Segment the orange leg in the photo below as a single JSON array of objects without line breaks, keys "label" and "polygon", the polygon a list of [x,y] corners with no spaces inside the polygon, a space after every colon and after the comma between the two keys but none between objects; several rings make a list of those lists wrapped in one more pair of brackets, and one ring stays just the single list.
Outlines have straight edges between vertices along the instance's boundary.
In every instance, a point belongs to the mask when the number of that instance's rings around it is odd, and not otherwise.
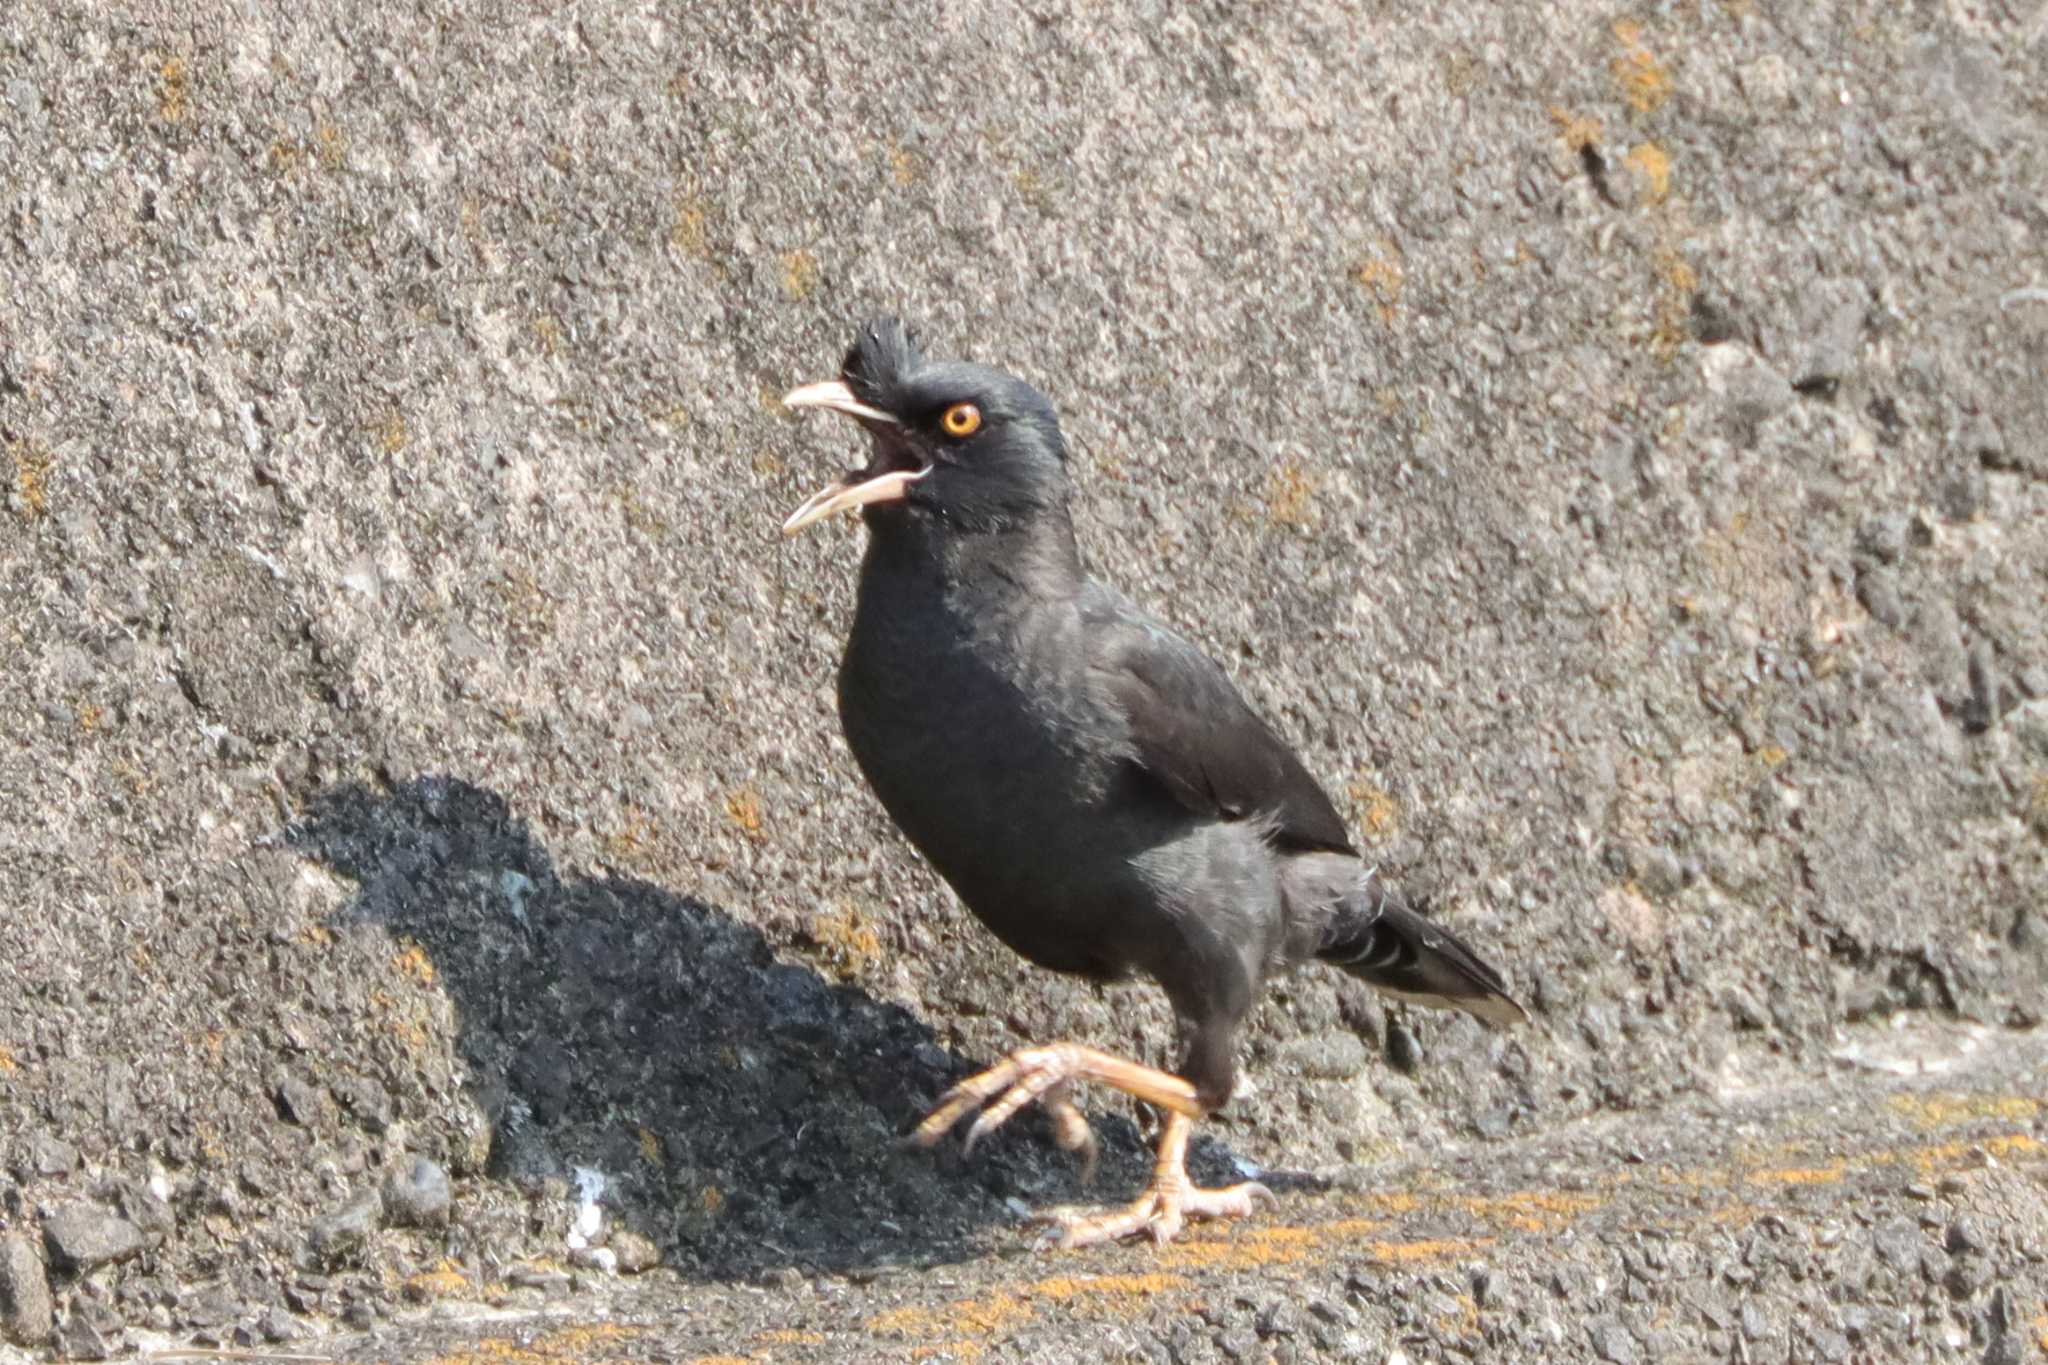
[{"label": "orange leg", "polygon": [[1216,1191],[1192,1186],[1185,1172],[1186,1147],[1193,1120],[1203,1113],[1192,1085],[1183,1079],[1079,1044],[1063,1043],[1022,1050],[950,1089],[910,1137],[917,1146],[932,1146],[972,1108],[983,1108],[965,1141],[967,1150],[1036,1098],[1049,1109],[1061,1147],[1083,1152],[1084,1176],[1093,1169],[1095,1139],[1066,1091],[1079,1079],[1108,1084],[1168,1112],[1157,1153],[1152,1182],[1141,1196],[1126,1208],[1092,1215],[1053,1214],[1045,1218],[1059,1228],[1058,1244],[1063,1247],[1085,1246],[1145,1232],[1162,1244],[1178,1234],[1186,1218],[1244,1216],[1272,1195],[1255,1181]]}]

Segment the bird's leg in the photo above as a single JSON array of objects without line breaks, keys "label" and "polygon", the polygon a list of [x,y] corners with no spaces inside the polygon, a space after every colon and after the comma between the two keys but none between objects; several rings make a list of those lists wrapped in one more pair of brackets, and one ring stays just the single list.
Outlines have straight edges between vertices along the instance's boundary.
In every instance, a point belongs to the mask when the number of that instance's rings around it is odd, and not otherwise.
[{"label": "bird's leg", "polygon": [[1058,1230],[1056,1241],[1061,1248],[1073,1248],[1117,1240],[1143,1233],[1162,1245],[1177,1236],[1187,1218],[1223,1218],[1249,1215],[1260,1200],[1274,1201],[1269,1189],[1255,1181],[1221,1189],[1206,1189],[1193,1186],[1185,1171],[1186,1148],[1193,1120],[1183,1112],[1168,1111],[1156,1156],[1153,1177],[1147,1189],[1126,1208],[1090,1215],[1058,1212],[1042,1216]]},{"label": "bird's leg", "polygon": [[1089,1080],[1112,1086],[1160,1108],[1167,1114],[1149,1187],[1138,1199],[1124,1209],[1094,1215],[1052,1214],[1046,1218],[1058,1227],[1061,1247],[1085,1246],[1146,1232],[1162,1244],[1177,1234],[1187,1218],[1217,1218],[1248,1215],[1260,1199],[1271,1200],[1271,1193],[1256,1181],[1216,1190],[1193,1187],[1185,1172],[1186,1148],[1193,1120],[1204,1112],[1193,1085],[1185,1079],[1078,1044],[1062,1043],[1019,1051],[949,1090],[909,1138],[918,1146],[932,1146],[974,1106],[984,1106],[965,1142],[968,1149],[1035,1098],[1049,1109],[1061,1147],[1083,1152],[1084,1176],[1093,1166],[1094,1138],[1067,1091],[1074,1081]]}]

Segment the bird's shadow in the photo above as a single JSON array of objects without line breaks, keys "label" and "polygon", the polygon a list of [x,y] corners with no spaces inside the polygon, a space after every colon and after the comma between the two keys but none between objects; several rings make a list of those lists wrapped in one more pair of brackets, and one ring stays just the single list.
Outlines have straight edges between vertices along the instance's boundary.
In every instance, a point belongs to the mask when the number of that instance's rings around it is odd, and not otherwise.
[{"label": "bird's shadow", "polygon": [[[426,776],[387,792],[347,783],[320,794],[285,834],[290,847],[357,883],[359,893],[341,915],[419,944],[458,1012],[459,1046],[477,1102],[492,1123],[488,1174],[535,1189],[588,1169],[604,1174],[607,1214],[654,1240],[674,1268],[715,1279],[755,1276],[782,1266],[834,1270],[985,1255],[992,1226],[1015,1224],[1021,1204],[1087,1197],[1035,1118],[1010,1126],[963,1163],[955,1140],[932,1152],[904,1150],[900,1134],[950,1084],[971,1070],[909,1012],[775,956],[760,932],[714,906],[635,879],[565,877],[501,796],[460,780]],[[1146,1154],[1127,1119],[1096,1120],[1104,1155],[1095,1195],[1135,1188],[1144,1176]]]}]

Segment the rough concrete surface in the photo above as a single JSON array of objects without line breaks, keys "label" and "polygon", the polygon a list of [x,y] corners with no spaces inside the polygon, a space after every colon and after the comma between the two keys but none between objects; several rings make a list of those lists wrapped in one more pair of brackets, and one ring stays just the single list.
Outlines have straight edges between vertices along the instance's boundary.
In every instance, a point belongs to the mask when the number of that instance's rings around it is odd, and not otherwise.
[{"label": "rough concrete surface", "polygon": [[[94,1358],[181,1347],[342,1360],[2028,1360],[2048,1345],[2048,10],[2037,0],[1100,5],[122,4],[51,1],[0,10],[0,1356]],[[780,542],[780,516],[855,453],[851,431],[791,420],[774,397],[831,371],[856,319],[881,310],[915,318],[934,347],[1033,377],[1066,414],[1093,564],[1216,652],[1338,796],[1367,848],[1503,966],[1540,1021],[1512,1035],[1382,1005],[1322,972],[1280,983],[1246,1044],[1247,1089],[1196,1149],[1197,1175],[1267,1170],[1283,1207],[1170,1247],[1036,1254],[1020,1210],[1124,1193],[1143,1176],[1142,1114],[1094,1096],[1105,1169],[1087,1191],[1032,1117],[968,1160],[895,1145],[948,1080],[1024,1041],[1069,1036],[1166,1060],[1161,1001],[1020,971],[891,832],[839,743],[829,693],[859,545],[850,526]]]}]

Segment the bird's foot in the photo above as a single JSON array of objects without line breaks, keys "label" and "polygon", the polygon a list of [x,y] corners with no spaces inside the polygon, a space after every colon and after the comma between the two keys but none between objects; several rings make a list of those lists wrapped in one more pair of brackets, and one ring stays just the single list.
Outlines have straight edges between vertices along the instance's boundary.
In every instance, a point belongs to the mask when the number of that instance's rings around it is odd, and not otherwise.
[{"label": "bird's foot", "polygon": [[1188,1219],[1213,1219],[1248,1216],[1262,1201],[1271,1204],[1275,1198],[1265,1186],[1254,1181],[1219,1189],[1194,1187],[1183,1176],[1177,1183],[1156,1182],[1126,1208],[1085,1215],[1067,1211],[1052,1211],[1036,1216],[1033,1221],[1049,1224],[1047,1241],[1059,1250],[1086,1247],[1144,1234],[1160,1245],[1175,1239]]},{"label": "bird's foot", "polygon": [[1185,1174],[1185,1149],[1191,1122],[1184,1114],[1172,1113],[1163,1134],[1151,1185],[1126,1208],[1085,1215],[1064,1211],[1049,1212],[1033,1220],[1048,1224],[1048,1241],[1062,1249],[1090,1246],[1143,1234],[1162,1245],[1177,1236],[1188,1219],[1243,1217],[1253,1212],[1261,1202],[1274,1203],[1274,1197],[1264,1185],[1252,1181],[1221,1189],[1196,1188]]},{"label": "bird's foot", "polygon": [[1043,1098],[1053,1117],[1056,1137],[1064,1148],[1084,1151],[1084,1163],[1092,1166],[1085,1153],[1094,1146],[1092,1134],[1065,1091],[1073,1081],[1090,1080],[1106,1084],[1180,1115],[1199,1112],[1192,1085],[1181,1078],[1072,1042],[1018,1050],[994,1066],[952,1087],[907,1139],[914,1145],[930,1147],[974,1107],[983,1109],[965,1138],[967,1151],[1031,1101]]},{"label": "bird's foot", "polygon": [[1061,1149],[1075,1156],[1080,1164],[1079,1183],[1086,1185],[1092,1182],[1099,1156],[1099,1145],[1089,1122],[1072,1098],[1070,1082],[1059,1082],[1040,1095],[1039,1102],[1052,1124],[1054,1139]]}]

